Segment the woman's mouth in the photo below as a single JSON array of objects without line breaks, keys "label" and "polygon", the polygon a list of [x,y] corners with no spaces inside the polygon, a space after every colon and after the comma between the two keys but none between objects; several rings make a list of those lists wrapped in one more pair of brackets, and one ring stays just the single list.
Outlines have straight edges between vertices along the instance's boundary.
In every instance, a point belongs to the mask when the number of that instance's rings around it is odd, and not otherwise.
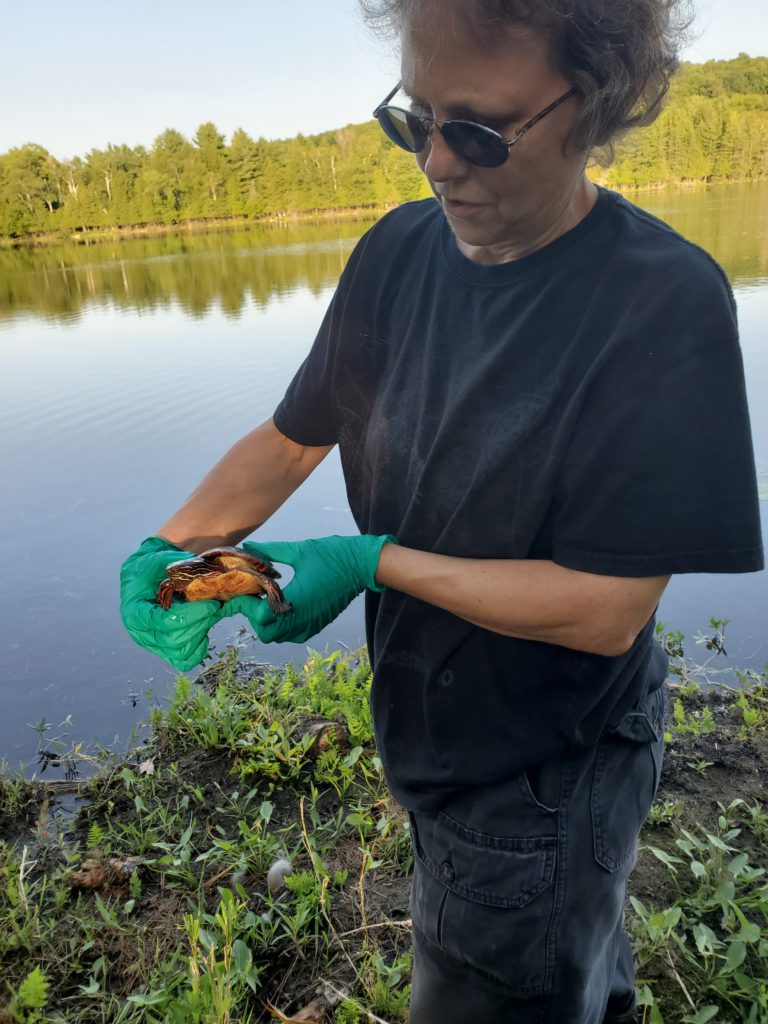
[{"label": "woman's mouth", "polygon": [[470,217],[476,212],[482,209],[483,204],[469,202],[462,200],[452,199],[442,196],[442,204],[445,212],[452,217],[465,218]]}]

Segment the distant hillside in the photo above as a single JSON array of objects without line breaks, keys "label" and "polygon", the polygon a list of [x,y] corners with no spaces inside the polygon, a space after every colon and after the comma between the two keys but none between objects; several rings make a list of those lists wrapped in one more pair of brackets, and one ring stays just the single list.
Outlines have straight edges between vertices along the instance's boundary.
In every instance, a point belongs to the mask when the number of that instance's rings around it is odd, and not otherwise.
[{"label": "distant hillside", "polygon": [[606,171],[593,173],[595,179],[610,186],[636,188],[669,183],[758,180],[768,177],[768,58],[751,58],[744,54],[731,61],[711,61],[701,64],[684,64],[672,84],[666,108],[652,125],[629,135],[618,148],[616,162]]},{"label": "distant hillside", "polygon": [[[171,128],[161,133],[148,151],[145,147],[111,146],[62,163],[37,143],[15,148],[0,157],[0,236],[148,224],[172,224],[192,219],[288,215],[362,207],[384,207],[430,194],[413,158],[390,144],[374,121],[317,135],[278,141],[255,140],[240,128],[228,143],[212,122],[202,124],[191,141]],[[757,180],[768,177],[768,58],[751,58],[744,54],[733,60],[684,65],[673,83],[667,107],[656,123],[629,136],[618,148],[616,161],[609,169],[594,168],[593,178],[612,187],[641,188],[672,183]]]}]

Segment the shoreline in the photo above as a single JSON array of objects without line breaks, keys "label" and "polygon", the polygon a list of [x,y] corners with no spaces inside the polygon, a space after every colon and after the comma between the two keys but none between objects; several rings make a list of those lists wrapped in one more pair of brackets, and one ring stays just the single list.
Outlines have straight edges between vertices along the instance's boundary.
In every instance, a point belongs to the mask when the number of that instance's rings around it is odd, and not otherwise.
[{"label": "shoreline", "polygon": [[[338,221],[374,221],[398,204],[344,207],[306,211],[282,211],[255,217],[240,215],[223,218],[195,218],[170,224],[160,223],[97,227],[84,230],[61,229],[56,231],[15,236],[0,236],[0,251],[9,249],[46,247],[74,242],[81,245],[119,239],[158,237],[169,234],[211,234],[239,229],[272,228],[298,224],[319,224]],[[713,188],[762,183],[767,179],[733,179],[702,181],[686,180],[675,182],[659,182],[637,187],[605,184],[604,175],[595,172],[600,168],[594,168],[595,173],[590,176],[595,183],[625,195],[639,195],[679,190],[684,191],[699,191]]]},{"label": "shoreline", "polygon": [[242,229],[283,227],[298,224],[319,224],[336,221],[349,222],[375,220],[394,206],[390,204],[379,207],[375,206],[354,207],[325,210],[288,212],[255,217],[241,215],[225,218],[197,218],[170,224],[159,223],[101,227],[78,231],[63,230],[54,232],[24,235],[16,237],[0,236],[0,249],[43,247],[74,242],[83,245],[118,239],[143,238],[157,237],[169,234],[211,234]]}]

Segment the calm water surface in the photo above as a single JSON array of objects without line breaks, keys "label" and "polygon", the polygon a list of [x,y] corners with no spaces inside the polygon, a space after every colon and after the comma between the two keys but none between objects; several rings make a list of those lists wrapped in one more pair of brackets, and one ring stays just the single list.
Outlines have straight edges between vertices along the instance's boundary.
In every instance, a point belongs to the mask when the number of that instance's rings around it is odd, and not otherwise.
[{"label": "calm water surface", "polygon": [[[0,252],[0,341],[4,381],[0,420],[0,558],[4,567],[0,601],[0,756],[14,765],[33,760],[37,737],[29,725],[45,717],[56,732],[94,744],[123,740],[147,713],[147,691],[163,696],[176,674],[166,663],[131,643],[118,616],[117,579],[120,562],[182,502],[203,474],[236,439],[270,415],[311,343],[348,253],[367,224],[342,224]],[[763,529],[768,530],[768,185],[646,195],[638,202],[713,253],[729,274],[737,295],[760,485]],[[675,576],[663,598],[659,618],[692,638],[714,617],[729,619],[728,663],[762,670],[768,661],[768,574]],[[338,458],[332,454],[262,532],[264,537],[294,539],[356,530],[347,506]],[[230,642],[244,642],[248,655],[274,663],[304,656],[304,646],[266,647],[242,635],[243,618],[220,622],[212,634],[218,651]],[[360,599],[312,642],[316,648],[363,643],[362,603]],[[712,452],[712,488],[718,487],[717,464],[728,452]],[[72,725],[56,728],[71,714]]]}]

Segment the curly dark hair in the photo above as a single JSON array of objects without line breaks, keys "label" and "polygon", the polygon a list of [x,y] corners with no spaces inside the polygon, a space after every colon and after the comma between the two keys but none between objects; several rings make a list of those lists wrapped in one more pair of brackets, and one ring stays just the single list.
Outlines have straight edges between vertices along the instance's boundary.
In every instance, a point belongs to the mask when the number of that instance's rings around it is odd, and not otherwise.
[{"label": "curly dark hair", "polygon": [[650,124],[660,113],[672,77],[678,66],[678,50],[686,38],[692,20],[689,0],[358,0],[367,24],[384,35],[400,37],[406,27],[421,19],[435,18],[449,5],[476,38],[491,44],[505,24],[525,23],[550,33],[557,65],[564,78],[576,86],[583,100],[570,142],[602,164],[612,161],[615,142],[631,128]]}]

